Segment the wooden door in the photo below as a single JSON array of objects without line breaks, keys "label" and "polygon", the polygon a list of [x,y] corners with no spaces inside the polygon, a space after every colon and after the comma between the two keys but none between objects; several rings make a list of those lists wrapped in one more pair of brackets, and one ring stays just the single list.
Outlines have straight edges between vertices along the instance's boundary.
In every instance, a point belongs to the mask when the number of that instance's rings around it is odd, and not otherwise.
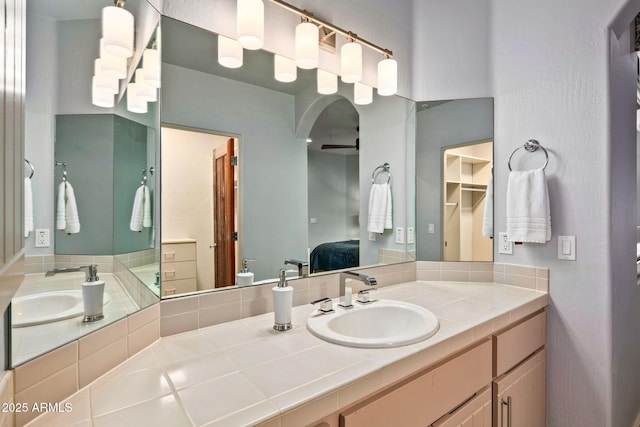
[{"label": "wooden door", "polygon": [[215,282],[216,288],[234,285],[235,281],[235,244],[234,233],[235,229],[234,212],[234,174],[232,160],[234,153],[234,138],[229,138],[224,148],[214,150],[214,230],[215,248],[214,252]]},{"label": "wooden door", "polygon": [[512,371],[495,380],[493,386],[493,399],[494,427],[544,427],[546,422],[545,405],[546,395],[545,391],[546,377],[546,352],[543,348],[521,364]]}]

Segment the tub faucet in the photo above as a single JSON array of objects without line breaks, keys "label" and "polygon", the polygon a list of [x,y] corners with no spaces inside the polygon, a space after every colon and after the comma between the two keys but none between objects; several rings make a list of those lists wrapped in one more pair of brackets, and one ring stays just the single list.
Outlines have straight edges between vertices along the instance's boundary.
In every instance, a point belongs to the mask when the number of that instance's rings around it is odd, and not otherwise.
[{"label": "tub faucet", "polygon": [[350,271],[340,272],[340,276],[339,282],[340,280],[339,296],[345,296],[346,279],[350,279],[359,281],[363,283],[368,286],[372,287],[377,285],[377,281],[374,277],[354,272]]},{"label": "tub faucet", "polygon": [[309,267],[308,262],[294,259],[288,259],[284,261],[285,266],[287,264],[295,265],[297,267],[298,271],[298,276],[303,277],[308,277],[309,273],[308,268],[309,270]]},{"label": "tub faucet", "polygon": [[92,265],[73,267],[65,267],[55,268],[46,272],[45,277],[53,276],[58,273],[63,273],[84,271],[86,276],[85,281],[87,282],[91,282],[99,280],[99,278],[97,275],[97,264],[90,264]]}]

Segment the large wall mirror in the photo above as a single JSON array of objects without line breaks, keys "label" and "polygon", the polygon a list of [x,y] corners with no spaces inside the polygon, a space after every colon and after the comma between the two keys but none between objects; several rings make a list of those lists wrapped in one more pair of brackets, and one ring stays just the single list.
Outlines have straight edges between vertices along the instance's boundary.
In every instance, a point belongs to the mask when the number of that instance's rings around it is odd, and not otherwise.
[{"label": "large wall mirror", "polygon": [[[285,259],[306,262],[312,275],[339,269],[406,261],[413,259],[407,254],[406,241],[396,242],[394,228],[406,228],[406,139],[414,132],[405,125],[414,108],[414,102],[398,96],[376,97],[371,105],[359,106],[352,102],[352,86],[341,84],[337,95],[317,95],[316,70],[298,70],[297,79],[289,84],[274,80],[274,54],[264,51],[243,51],[243,67],[232,69],[220,66],[217,61],[217,34],[167,17],[162,17],[163,68],[162,73],[162,205],[163,219],[161,259],[163,297],[235,286],[245,258],[255,283],[275,280],[280,268],[296,269],[295,265],[285,265]],[[234,255],[220,256],[229,247],[216,233],[217,182],[213,146],[233,139],[238,149],[234,169],[233,211],[230,215],[237,240],[232,246]],[[393,206],[393,227],[370,236],[367,230],[367,215],[372,176],[377,167],[387,162],[390,166]],[[185,172],[179,182],[171,178],[181,167]],[[233,273],[226,276],[217,274],[218,268]],[[378,180],[385,181],[390,177],[385,172]],[[205,147],[203,139],[216,140]],[[176,224],[190,222],[189,228]],[[195,211],[201,212],[197,221]]]},{"label": "large wall mirror", "polygon": [[[126,109],[126,85],[139,65],[145,48],[157,47],[160,14],[144,0],[128,0],[125,7],[134,14],[136,30],[134,55],[128,61],[127,77],[119,81],[119,91],[113,108],[103,108],[92,105],[92,79],[95,59],[100,56],[101,18],[102,8],[109,5],[101,0],[88,0],[80,2],[52,2],[48,0],[30,0],[27,4],[27,59],[25,130],[25,155],[35,170],[31,180],[34,227],[49,231],[49,242],[37,242],[32,231],[25,239],[27,275],[11,304],[11,365],[16,366],[159,301],[158,270],[159,213],[157,207],[159,107],[157,102],[149,102],[147,114],[132,113]],[[66,269],[88,264],[98,264],[98,277],[106,282],[104,294],[104,318],[94,322],[83,322],[81,283],[85,280],[85,272],[62,272]],[[144,184],[149,192],[147,221],[139,227],[132,225],[134,201],[137,191]],[[69,191],[59,192],[64,182],[73,188],[79,226],[72,224],[73,215],[60,215],[61,200],[69,197]]]},{"label": "large wall mirror", "polygon": [[415,166],[416,260],[468,261],[493,261],[493,182],[492,177],[493,155],[493,100],[489,98],[416,102]]}]

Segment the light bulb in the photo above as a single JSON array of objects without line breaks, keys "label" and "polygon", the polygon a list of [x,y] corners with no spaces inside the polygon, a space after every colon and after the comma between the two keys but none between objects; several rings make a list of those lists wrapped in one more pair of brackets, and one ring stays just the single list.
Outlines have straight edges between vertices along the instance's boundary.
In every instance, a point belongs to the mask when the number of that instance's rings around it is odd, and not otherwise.
[{"label": "light bulb", "polygon": [[126,77],[127,73],[127,59],[123,57],[119,57],[111,54],[106,51],[104,47],[104,40],[105,39],[101,38],[99,43],[101,44],[99,49],[100,53],[101,65],[102,73],[118,79],[122,79]]},{"label": "light bulb", "polygon": [[223,66],[229,68],[240,68],[243,64],[243,49],[239,42],[233,39],[220,35],[218,35],[218,62]]},{"label": "light bulb", "polygon": [[115,104],[114,95],[112,92],[106,89],[97,88],[95,82],[95,76],[92,81],[92,104],[100,107],[107,108],[113,108]]},{"label": "light bulb", "polygon": [[137,87],[136,83],[129,83],[127,87],[127,110],[134,113],[147,113],[147,101],[140,98],[137,94]]},{"label": "light bulb", "polygon": [[396,94],[397,90],[397,62],[392,59],[388,58],[380,61],[378,64],[378,87],[377,91],[380,96],[388,96]]},{"label": "light bulb", "polygon": [[141,69],[137,69],[135,72],[136,94],[138,97],[148,102],[153,102],[157,101],[157,89],[151,86],[146,83],[146,79],[145,70]]},{"label": "light bulb", "polygon": [[303,69],[312,69],[318,67],[319,45],[319,30],[317,26],[310,22],[304,22],[296,26],[295,35],[295,56],[297,66]]},{"label": "light bulb", "polygon": [[284,83],[295,81],[297,77],[297,70],[295,61],[291,59],[275,54],[274,59],[274,75],[275,79],[281,82],[286,82]]},{"label": "light bulb", "polygon": [[366,105],[371,103],[373,99],[373,88],[365,84],[358,82],[354,83],[354,103],[358,105]]},{"label": "light bulb", "polygon": [[237,0],[237,38],[242,47],[251,50],[256,50],[262,48],[264,37],[264,5],[262,0]]},{"label": "light bulb", "polygon": [[338,88],[337,74],[335,74],[321,69],[317,69],[317,90],[319,94],[324,94],[324,95],[337,93]]},{"label": "light bulb", "polygon": [[157,49],[145,49],[143,56],[143,62],[144,78],[145,84],[155,88],[160,88],[161,84],[161,65],[160,54]]},{"label": "light bulb", "polygon": [[350,42],[343,45],[341,49],[341,78],[344,83],[354,83],[360,81],[362,78],[362,48],[357,42]]},{"label": "light bulb", "polygon": [[134,35],[134,18],[132,14],[123,8],[114,6],[109,6],[102,9],[102,35],[104,39],[104,46],[106,51],[111,54],[120,57],[127,58],[133,55]]}]

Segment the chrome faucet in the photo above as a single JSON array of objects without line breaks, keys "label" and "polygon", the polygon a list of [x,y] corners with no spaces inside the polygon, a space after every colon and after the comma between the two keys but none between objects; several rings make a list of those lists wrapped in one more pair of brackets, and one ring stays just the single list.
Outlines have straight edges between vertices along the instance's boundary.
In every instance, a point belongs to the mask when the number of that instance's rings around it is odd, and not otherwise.
[{"label": "chrome faucet", "polygon": [[288,259],[284,261],[285,265],[289,264],[294,265],[297,267],[298,271],[298,276],[303,277],[308,277],[309,273],[309,267],[308,262],[294,259]]},{"label": "chrome faucet", "polygon": [[85,272],[86,282],[93,282],[99,280],[99,278],[97,275],[97,264],[90,264],[92,265],[73,267],[65,267],[55,268],[46,272],[45,277],[53,276],[58,273],[78,272],[83,271]]},{"label": "chrome faucet", "polygon": [[339,292],[339,296],[344,296],[345,292],[346,283],[346,279],[356,280],[363,283],[368,286],[372,287],[377,285],[377,281],[374,277],[354,272],[350,271],[346,271],[344,272],[340,272],[339,280],[340,284]]}]

